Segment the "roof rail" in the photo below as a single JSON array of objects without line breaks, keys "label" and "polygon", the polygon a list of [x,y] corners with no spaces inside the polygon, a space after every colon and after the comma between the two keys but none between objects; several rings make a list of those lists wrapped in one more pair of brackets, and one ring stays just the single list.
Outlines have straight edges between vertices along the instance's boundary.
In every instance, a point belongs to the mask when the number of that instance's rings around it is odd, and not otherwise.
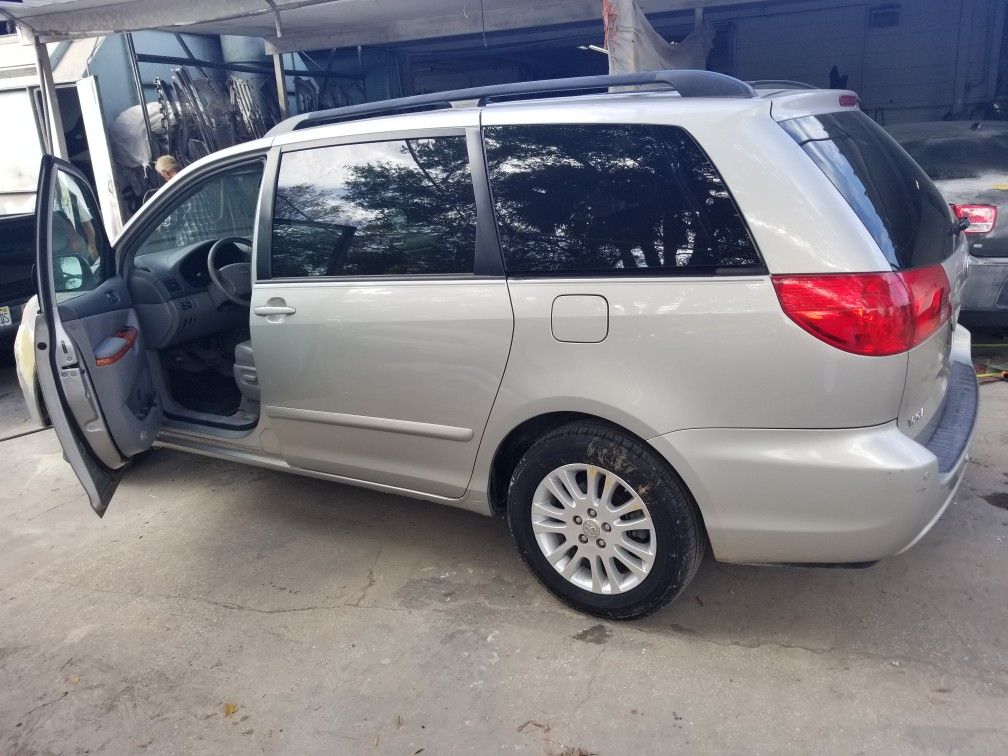
[{"label": "roof rail", "polygon": [[675,90],[681,97],[713,97],[752,98],[757,96],[753,88],[738,79],[714,72],[699,70],[666,70],[623,74],[565,78],[474,87],[371,102],[297,115],[280,122],[269,131],[266,136],[274,136],[313,126],[405,112],[450,108],[454,103],[475,101],[478,106],[492,100],[528,97],[539,95],[558,95],[583,93],[587,90],[603,90],[614,87],[653,85],[665,85]]},{"label": "roof rail", "polygon": [[758,80],[746,82],[754,89],[776,89],[780,90],[791,89],[795,89],[812,90],[819,89],[819,87],[807,83],[789,80],[778,80],[771,79],[767,80]]}]

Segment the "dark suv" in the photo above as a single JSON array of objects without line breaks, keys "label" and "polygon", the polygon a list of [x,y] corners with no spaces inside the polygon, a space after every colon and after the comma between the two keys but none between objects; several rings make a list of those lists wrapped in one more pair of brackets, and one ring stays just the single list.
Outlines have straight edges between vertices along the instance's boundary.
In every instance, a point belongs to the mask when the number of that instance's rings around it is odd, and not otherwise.
[{"label": "dark suv", "polygon": [[1008,329],[1008,123],[959,121],[914,123],[888,127],[889,132],[926,172],[958,215],[971,221],[966,231],[971,259],[971,270],[963,295],[960,321],[968,327]]},{"label": "dark suv", "polygon": [[24,303],[36,292],[31,272],[35,261],[35,218],[33,213],[0,217],[0,346],[6,348],[13,339],[20,321]]}]

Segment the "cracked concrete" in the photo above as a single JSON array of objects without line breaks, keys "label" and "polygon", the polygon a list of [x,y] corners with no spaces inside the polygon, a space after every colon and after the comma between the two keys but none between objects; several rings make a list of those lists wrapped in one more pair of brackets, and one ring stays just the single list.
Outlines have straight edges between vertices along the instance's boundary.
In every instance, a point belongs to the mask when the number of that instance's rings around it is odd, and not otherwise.
[{"label": "cracked concrete", "polygon": [[[743,567],[705,561],[697,581],[677,604],[639,623],[612,624],[574,613],[548,596],[525,570],[502,523],[457,510],[157,449],[139,459],[102,521],[93,516],[50,430],[0,443],[0,753],[354,753],[433,754],[502,750],[535,754],[781,751],[903,753],[1008,751],[1008,511],[989,502],[1008,491],[1008,383],[982,386],[982,418],[969,471],[957,503],[917,547],[864,571]],[[0,407],[0,424],[21,423],[17,409]]]}]

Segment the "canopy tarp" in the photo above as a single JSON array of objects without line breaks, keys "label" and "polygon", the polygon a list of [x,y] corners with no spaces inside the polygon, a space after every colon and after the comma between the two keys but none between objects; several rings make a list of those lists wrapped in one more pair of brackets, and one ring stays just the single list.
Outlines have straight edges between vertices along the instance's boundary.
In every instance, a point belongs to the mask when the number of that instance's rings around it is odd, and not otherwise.
[{"label": "canopy tarp", "polygon": [[[194,33],[260,37],[266,40],[268,53],[365,45],[392,44],[405,41],[528,28],[601,19],[601,0],[369,0],[25,0],[21,2],[0,1],[0,14],[19,20],[27,32],[37,34],[44,42],[150,29]],[[701,6],[710,8],[753,3],[749,0],[644,0],[640,5],[647,14],[688,10]]]}]

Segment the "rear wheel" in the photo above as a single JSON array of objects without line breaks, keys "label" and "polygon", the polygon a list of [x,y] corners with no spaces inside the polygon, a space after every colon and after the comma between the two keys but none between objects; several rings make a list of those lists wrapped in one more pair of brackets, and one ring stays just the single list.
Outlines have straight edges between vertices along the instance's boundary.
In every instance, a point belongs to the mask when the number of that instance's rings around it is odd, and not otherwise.
[{"label": "rear wheel", "polygon": [[701,527],[695,504],[685,487],[661,457],[647,445],[601,422],[576,422],[557,429],[537,440],[522,457],[514,471],[508,493],[508,522],[522,557],[546,588],[576,609],[610,619],[632,619],[650,614],[674,599],[695,576],[703,554]]}]

